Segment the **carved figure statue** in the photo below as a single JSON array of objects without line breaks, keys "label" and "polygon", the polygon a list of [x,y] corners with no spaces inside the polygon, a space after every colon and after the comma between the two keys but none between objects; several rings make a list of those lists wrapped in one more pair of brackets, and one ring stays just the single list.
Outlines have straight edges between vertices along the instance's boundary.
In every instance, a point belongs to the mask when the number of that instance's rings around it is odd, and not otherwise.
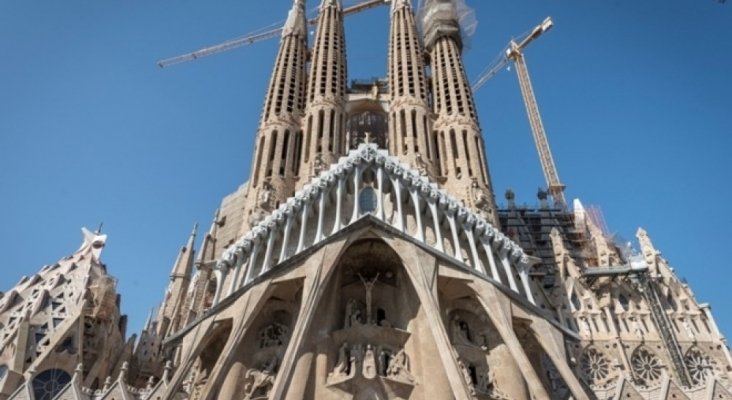
[{"label": "carved figure statue", "polygon": [[682,325],[685,331],[689,338],[693,341],[695,341],[695,335],[689,321],[689,317],[688,315],[682,318]]},{"label": "carved figure statue", "polygon": [[263,181],[262,186],[259,192],[258,197],[258,202],[261,207],[267,210],[272,210],[274,207],[275,200],[274,196],[275,192],[274,188],[269,181]]},{"label": "carved figure statue", "polygon": [[414,379],[410,371],[410,362],[408,357],[404,349],[400,349],[395,356],[390,359],[388,368],[386,374],[389,378],[408,381],[413,383]]},{"label": "carved figure statue", "polygon": [[364,348],[362,344],[357,344],[352,347],[350,354],[350,371],[349,369],[351,375],[355,374],[358,369],[358,365],[363,361],[364,353]]},{"label": "carved figure statue", "polygon": [[350,375],[350,366],[348,356],[349,351],[348,348],[349,346],[347,342],[344,342],[339,349],[338,358],[334,369],[331,375],[335,377],[342,377]]},{"label": "carved figure statue", "polygon": [[428,174],[428,166],[426,162],[423,159],[422,155],[419,153],[417,153],[415,158],[417,170],[418,170],[420,176],[427,176]]},{"label": "carved figure statue", "polygon": [[363,361],[362,372],[363,376],[367,379],[374,379],[377,375],[377,369],[374,351],[371,345],[367,344],[365,353]]},{"label": "carved figure statue", "polygon": [[316,154],[313,160],[313,174],[317,176],[318,175],[327,168],[327,164],[324,159],[322,154]]},{"label": "carved figure statue", "polygon": [[276,355],[271,360],[263,365],[261,370],[254,368],[248,370],[245,376],[246,383],[244,390],[244,400],[249,400],[253,399],[255,395],[259,397],[262,396],[267,396],[269,391],[273,385],[276,373],[275,370],[279,361]]},{"label": "carved figure statue", "polygon": [[391,356],[386,350],[380,348],[378,352],[379,354],[378,358],[379,364],[379,375],[383,376],[387,376],[387,373]]}]

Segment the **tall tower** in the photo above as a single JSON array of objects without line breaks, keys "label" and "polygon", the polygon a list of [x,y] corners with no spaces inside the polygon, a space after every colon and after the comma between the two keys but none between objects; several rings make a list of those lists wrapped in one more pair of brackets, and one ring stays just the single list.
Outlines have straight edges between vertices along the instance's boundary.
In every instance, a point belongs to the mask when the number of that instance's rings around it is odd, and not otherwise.
[{"label": "tall tower", "polygon": [[488,221],[497,226],[498,221],[493,190],[484,152],[484,144],[474,104],[472,91],[466,76],[461,55],[462,43],[458,18],[454,2],[450,0],[426,0],[422,23],[425,46],[429,54],[432,70],[432,93],[433,111],[436,119],[433,126],[434,133],[437,137],[437,151],[440,161],[438,170],[445,180],[444,187],[449,192],[483,215]]},{"label": "tall tower", "polygon": [[257,136],[246,209],[242,228],[246,230],[253,223],[260,219],[263,214],[274,210],[286,199],[294,194],[296,180],[299,173],[302,134],[300,123],[305,105],[307,42],[307,35],[305,13],[305,0],[295,0],[283,30],[277,57],[266,96]]},{"label": "tall tower", "polygon": [[392,3],[389,54],[388,76],[391,94],[389,126],[389,149],[390,153],[406,161],[411,165],[431,175],[439,172],[438,152],[436,148],[436,138],[430,129],[428,94],[425,77],[423,51],[418,33],[410,0],[397,0]]},{"label": "tall tower", "polygon": [[340,0],[322,0],[320,7],[315,42],[313,47],[308,85],[306,114],[303,122],[305,142],[303,149],[301,178],[298,182],[298,187],[302,187],[312,178],[324,170],[346,151],[344,138],[347,67],[342,5]]}]

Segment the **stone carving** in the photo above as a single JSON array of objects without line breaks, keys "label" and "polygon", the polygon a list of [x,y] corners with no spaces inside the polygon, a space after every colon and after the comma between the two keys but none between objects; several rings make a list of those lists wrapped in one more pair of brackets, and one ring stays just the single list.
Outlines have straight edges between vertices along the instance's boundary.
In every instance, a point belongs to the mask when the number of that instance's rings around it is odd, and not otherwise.
[{"label": "stone carving", "polygon": [[491,205],[492,203],[491,199],[491,195],[487,189],[480,186],[479,182],[477,178],[472,178],[471,182],[470,191],[470,199],[472,200],[473,206],[483,217],[492,215]]},{"label": "stone carving", "polygon": [[276,355],[270,361],[263,364],[262,368],[260,369],[253,368],[247,371],[245,378],[246,384],[244,388],[244,400],[251,400],[257,398],[266,398],[273,385],[276,374],[277,365],[279,361]]},{"label": "stone carving", "polygon": [[366,323],[372,325],[374,324],[372,309],[372,292],[374,286],[378,280],[379,274],[377,273],[375,277],[371,281],[367,280],[360,274],[358,275],[364,285],[366,293]]},{"label": "stone carving", "polygon": [[286,343],[289,332],[289,330],[287,326],[277,323],[273,323],[263,328],[259,333],[259,347],[262,348],[275,347],[280,346]]},{"label": "stone carving", "polygon": [[386,376],[392,379],[401,380],[403,381],[414,382],[414,378],[410,371],[410,365],[409,358],[406,353],[404,349],[402,349],[394,355],[395,356],[390,358],[386,372]]}]

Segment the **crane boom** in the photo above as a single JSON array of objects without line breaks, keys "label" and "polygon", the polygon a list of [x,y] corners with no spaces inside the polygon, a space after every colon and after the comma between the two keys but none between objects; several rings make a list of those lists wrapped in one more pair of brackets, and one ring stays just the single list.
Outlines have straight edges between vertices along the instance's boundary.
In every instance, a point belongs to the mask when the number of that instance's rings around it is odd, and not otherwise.
[{"label": "crane boom", "polygon": [[565,186],[561,184],[555,164],[551,153],[545,131],[529,76],[523,52],[524,48],[553,26],[551,18],[547,17],[543,22],[535,27],[527,34],[517,40],[511,40],[506,50],[493,67],[486,69],[479,77],[472,86],[473,91],[477,91],[489,80],[504,68],[511,61],[515,62],[518,79],[533,135],[539,156],[543,172],[548,186],[548,190],[558,204],[565,206],[566,202],[563,194]]},{"label": "crane boom", "polygon": [[[254,33],[241,37],[225,41],[219,44],[200,49],[192,52],[158,61],[158,66],[162,68],[208,56],[251,44],[276,37],[280,35],[282,31],[282,26],[268,31]],[[355,14],[378,6],[388,4],[392,0],[366,0],[343,9],[344,16]],[[309,26],[314,26],[317,22],[317,18],[312,18],[307,21]]]}]

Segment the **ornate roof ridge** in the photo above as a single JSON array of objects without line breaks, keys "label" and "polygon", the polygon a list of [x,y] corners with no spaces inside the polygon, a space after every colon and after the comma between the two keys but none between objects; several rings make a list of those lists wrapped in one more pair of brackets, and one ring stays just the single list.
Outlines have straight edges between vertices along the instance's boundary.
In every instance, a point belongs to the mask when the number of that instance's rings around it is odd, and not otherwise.
[{"label": "ornate roof ridge", "polygon": [[455,215],[469,226],[475,226],[477,231],[484,232],[490,237],[504,244],[512,256],[528,262],[528,256],[521,247],[478,214],[465,206],[411,166],[388,153],[388,151],[380,148],[374,143],[361,143],[358,148],[350,151],[318,176],[314,178],[299,191],[282,203],[278,209],[274,211],[253,227],[224,252],[217,263],[219,267],[228,267],[234,264],[239,252],[246,254],[250,252],[254,243],[265,237],[267,232],[284,222],[287,216],[298,210],[306,203],[315,199],[321,192],[335,183],[338,177],[342,176],[361,164],[372,164],[383,165],[386,170],[402,177],[410,186],[419,188],[419,192],[429,201],[433,201],[440,207]]}]

